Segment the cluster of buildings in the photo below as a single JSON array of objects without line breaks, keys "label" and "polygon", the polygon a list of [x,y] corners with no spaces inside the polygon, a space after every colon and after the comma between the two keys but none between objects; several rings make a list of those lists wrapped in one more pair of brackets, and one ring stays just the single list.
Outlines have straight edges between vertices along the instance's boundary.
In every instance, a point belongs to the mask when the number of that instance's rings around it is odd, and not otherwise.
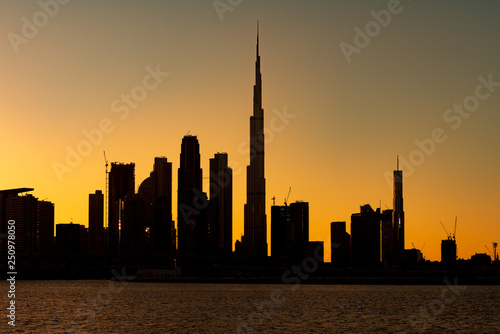
[{"label": "cluster of buildings", "polygon": [[[257,33],[253,114],[250,118],[250,163],[247,167],[246,202],[244,209],[244,235],[237,241],[233,252],[232,203],[233,177],[226,153],[215,153],[209,164],[210,186],[208,192],[203,190],[203,173],[200,162],[200,146],[197,136],[186,135],[181,142],[180,164],[178,168],[177,213],[172,211],[172,163],[165,157],[156,157],[149,177],[141,182],[136,193],[135,163],[113,163],[107,176],[105,194],[100,189],[89,195],[88,227],[72,223],[55,225],[56,235],[54,239],[54,204],[27,194],[33,188],[21,188],[0,191],[0,248],[6,253],[7,220],[16,220],[16,251],[19,256],[31,256],[55,254],[105,255],[135,259],[151,255],[165,265],[174,265],[175,260],[199,257],[227,257],[235,254],[249,258],[268,258],[266,200],[264,114],[262,106],[262,79],[260,69],[259,38]],[[331,222],[331,262],[336,265],[375,266],[379,264],[397,265],[407,261],[417,262],[422,259],[421,251],[414,249],[404,250],[403,174],[398,165],[394,178],[393,209],[374,209],[369,205],[361,205],[359,213],[352,214],[349,235],[345,221]],[[280,261],[297,261],[324,247],[323,241],[309,241],[309,202],[299,202],[271,206],[271,258]],[[443,261],[450,262],[456,260],[456,244],[454,239],[443,244]],[[173,219],[177,214],[177,225]]]},{"label": "cluster of buildings", "polygon": [[[397,265],[413,258],[412,250],[405,250],[404,245],[404,221],[403,198],[403,174],[399,167],[394,172],[394,182],[393,209],[389,209],[382,211],[380,207],[375,210],[368,204],[361,206],[359,213],[355,213],[351,215],[351,234],[346,232],[346,221],[334,222],[331,223],[331,263],[338,265],[376,265],[383,263],[386,265]],[[413,261],[418,261],[418,257]]]}]

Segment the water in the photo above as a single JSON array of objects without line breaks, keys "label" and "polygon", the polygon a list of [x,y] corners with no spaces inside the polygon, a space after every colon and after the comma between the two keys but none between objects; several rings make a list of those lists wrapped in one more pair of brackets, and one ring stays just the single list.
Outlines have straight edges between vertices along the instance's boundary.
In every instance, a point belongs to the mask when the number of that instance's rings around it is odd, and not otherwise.
[{"label": "water", "polygon": [[[440,286],[301,285],[174,284],[170,283],[124,283],[102,280],[86,281],[18,281],[16,285],[16,328],[7,325],[6,317],[2,316],[1,332],[42,333],[236,333],[403,333],[433,332],[438,333],[500,333],[500,286],[462,286],[449,288],[444,284]],[[2,292],[2,305],[7,306],[8,300],[6,294]],[[8,287],[4,282],[0,286],[6,293]]]}]

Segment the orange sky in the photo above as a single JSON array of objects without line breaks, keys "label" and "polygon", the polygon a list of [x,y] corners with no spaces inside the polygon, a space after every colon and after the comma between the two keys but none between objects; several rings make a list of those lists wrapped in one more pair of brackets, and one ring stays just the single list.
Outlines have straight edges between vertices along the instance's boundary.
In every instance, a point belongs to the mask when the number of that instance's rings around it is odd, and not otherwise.
[{"label": "orange sky", "polygon": [[[260,20],[264,111],[267,128],[266,162],[268,229],[273,195],[280,205],[292,186],[290,199],[310,202],[310,240],[323,240],[328,251],[330,244],[329,222],[347,220],[365,204],[392,208],[392,181],[385,176],[396,168],[396,155],[401,156],[404,173],[404,201],[407,248],[425,246],[424,255],[431,260],[440,260],[440,240],[446,236],[438,221],[442,220],[449,232],[458,216],[457,239],[459,258],[467,258],[500,240],[500,225],[493,211],[499,206],[500,135],[498,131],[500,96],[499,36],[500,28],[496,15],[500,8],[497,2],[401,2],[396,8],[383,1],[330,2],[320,1],[244,1],[219,14],[210,1],[168,1],[72,2],[52,7],[50,17],[38,3],[2,2],[5,17],[0,24],[4,37],[0,45],[1,89],[2,102],[0,188],[34,187],[34,196],[55,202],[56,223],[87,223],[88,194],[104,187],[104,149],[110,162],[136,162],[136,187],[150,174],[155,156],[166,156],[174,165],[173,195],[175,207],[181,138],[189,131],[199,137],[204,175],[208,177],[208,162],[215,152],[227,152],[234,171],[234,240],[243,233],[243,210],[249,133],[255,58],[255,21]],[[127,112],[114,102],[125,94],[141,97]],[[107,131],[95,137],[95,143],[85,148],[85,133],[101,127]],[[66,162],[67,148],[85,152],[80,161]],[[158,80],[144,80],[149,71],[169,72]],[[58,177],[53,164],[72,168]],[[359,30],[366,32],[368,26],[369,41],[357,36]],[[276,114],[293,114],[283,122]],[[463,111],[454,108],[464,103]]]}]

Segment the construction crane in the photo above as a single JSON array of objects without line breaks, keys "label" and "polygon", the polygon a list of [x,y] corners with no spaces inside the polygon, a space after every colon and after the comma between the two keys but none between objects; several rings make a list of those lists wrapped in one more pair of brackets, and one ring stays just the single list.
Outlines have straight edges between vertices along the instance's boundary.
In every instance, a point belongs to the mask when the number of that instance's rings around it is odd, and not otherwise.
[{"label": "construction crane", "polygon": [[449,241],[450,240],[453,238],[451,238],[451,234],[448,233],[443,223],[442,222],[441,220],[440,222],[442,226],[445,231],[446,235]]},{"label": "construction crane", "polygon": [[493,258],[494,260],[494,255],[488,247],[487,245],[484,245],[485,247],[488,251],[488,252]]},{"label": "construction crane", "polygon": [[106,157],[105,151],[103,151],[104,155],[105,165],[105,197],[104,216],[104,227],[107,228],[108,226],[108,195],[109,181],[108,162],[107,158]]},{"label": "construction crane", "polygon": [[497,248],[498,244],[496,242],[492,242],[493,248],[493,255],[494,259],[492,260],[497,261],[498,261],[499,257],[498,258]]},{"label": "construction crane", "polygon": [[457,223],[457,216],[455,219],[455,226],[453,236],[453,240],[455,240],[456,233]]},{"label": "construction crane", "polygon": [[457,221],[457,217],[456,216],[455,222],[455,226],[453,234],[449,233],[448,232],[445,227],[443,223],[442,222],[441,220],[440,222],[442,226],[445,231],[448,240],[455,240],[456,232]]},{"label": "construction crane", "polygon": [[288,194],[284,201],[285,206],[287,206],[288,200],[291,192],[291,188],[290,186]]}]

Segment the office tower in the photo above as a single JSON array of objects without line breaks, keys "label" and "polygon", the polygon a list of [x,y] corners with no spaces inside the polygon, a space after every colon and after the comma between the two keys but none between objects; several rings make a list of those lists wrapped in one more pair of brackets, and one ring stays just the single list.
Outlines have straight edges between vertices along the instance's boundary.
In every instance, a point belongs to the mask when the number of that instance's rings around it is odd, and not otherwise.
[{"label": "office tower", "polygon": [[400,263],[404,262],[404,251],[405,247],[404,238],[404,222],[403,199],[403,171],[399,169],[399,156],[398,158],[397,169],[394,173],[394,185],[393,208],[393,213],[392,222],[394,230],[393,239],[394,237],[394,260],[396,263]]},{"label": "office tower", "polygon": [[38,221],[38,239],[39,249],[40,255],[48,255],[53,253],[54,249],[54,203],[47,201],[37,201]]},{"label": "office tower", "polygon": [[67,255],[71,255],[80,254],[82,251],[81,233],[82,233],[84,226],[77,224],[70,223],[68,224],[56,224],[56,249],[59,254]]},{"label": "office tower", "polygon": [[[32,188],[18,188],[14,189],[0,190],[0,232],[3,236],[8,234],[8,226],[9,226],[8,222],[13,219],[11,216],[7,215],[7,199],[14,197],[18,197],[19,192],[20,193],[32,191],[35,190]],[[0,246],[1,254],[7,254],[7,238],[0,238]]]},{"label": "office tower", "polygon": [[104,232],[103,228],[104,218],[104,203],[104,198],[103,194],[101,190],[96,190],[95,194],[89,194],[89,211],[88,248],[89,254],[103,254],[104,248]]},{"label": "office tower", "polygon": [[191,256],[202,255],[207,250],[208,236],[208,229],[206,215],[205,215],[208,202],[206,194],[202,192],[202,170],[200,166],[200,156],[199,143],[196,136],[187,135],[182,139],[180,159],[180,166],[178,171],[178,251],[180,256]]},{"label": "office tower", "polygon": [[153,169],[150,175],[151,185],[151,224],[150,235],[152,254],[163,255],[173,257],[175,250],[175,228],[172,219],[172,163],[168,161],[166,157],[155,157]]},{"label": "office tower", "polygon": [[[48,255],[53,251],[54,239],[54,204],[48,201],[40,201],[31,194],[19,196],[20,193],[33,191],[33,188],[19,188],[0,191],[0,232],[4,234],[8,233],[9,220],[14,221],[15,231],[16,255],[21,256]],[[0,238],[0,249],[7,255],[7,247],[6,238]]]},{"label": "office tower", "polygon": [[296,260],[300,260],[306,257],[308,253],[309,233],[309,209],[308,202],[298,201],[294,203],[291,203],[289,207],[290,213],[291,235],[291,252],[292,258]]},{"label": "office tower", "polygon": [[456,262],[457,256],[457,249],[456,240],[453,238],[449,237],[446,239],[441,241],[441,262],[444,264],[452,264]]},{"label": "office tower", "polygon": [[351,245],[352,263],[355,265],[376,265],[380,263],[380,224],[381,218],[380,209],[374,211],[369,204],[360,207],[360,213],[351,214]]},{"label": "office tower", "polygon": [[388,209],[382,212],[381,218],[382,240],[382,260],[384,263],[384,265],[389,265],[394,264],[394,235],[393,220],[392,222],[393,216],[393,210]]},{"label": "office tower", "polygon": [[124,202],[124,207],[121,222],[122,222],[121,227],[120,253],[123,255],[143,255],[145,251],[146,236],[145,232],[146,224],[146,204],[143,198],[139,195],[127,196]]},{"label": "office tower", "polygon": [[15,241],[16,245],[16,255],[25,255],[30,256],[35,255],[38,249],[37,244],[37,199],[32,195],[28,194],[23,196],[13,196],[6,199],[6,216],[10,219],[15,221],[15,225],[16,237]]},{"label": "office tower", "polygon": [[118,254],[120,247],[120,228],[122,216],[123,215],[124,203],[126,196],[132,196],[135,191],[135,164],[112,163],[109,175],[109,192],[108,229],[108,246],[110,254]]},{"label": "office tower", "polygon": [[338,222],[331,222],[331,263],[338,265],[346,265],[350,264],[351,244],[351,237],[346,231],[346,221],[342,221]]},{"label": "office tower", "polygon": [[215,254],[224,255],[230,255],[232,252],[232,169],[228,167],[228,157],[227,153],[217,153],[210,160],[210,222],[209,226],[210,234],[210,242],[212,250]]},{"label": "office tower", "polygon": [[288,259],[289,255],[291,235],[291,228],[290,219],[289,206],[280,206],[273,205],[271,208],[271,255],[274,259],[278,259],[283,260]]},{"label": "office tower", "polygon": [[244,232],[243,243],[246,256],[251,257],[266,257],[268,252],[267,239],[267,228],[265,208],[265,201],[266,197],[265,192],[264,161],[264,147],[265,143],[264,134],[264,111],[262,108],[262,82],[260,70],[259,39],[259,35],[257,31],[256,62],[255,67],[256,75],[254,88],[253,109],[253,116],[250,117],[250,164],[247,168],[247,201],[244,207]]},{"label": "office tower", "polygon": [[298,201],[289,205],[279,206],[273,205],[271,208],[271,256],[277,259],[294,261],[303,259],[308,256],[309,238],[309,211],[308,202],[300,202]]}]

